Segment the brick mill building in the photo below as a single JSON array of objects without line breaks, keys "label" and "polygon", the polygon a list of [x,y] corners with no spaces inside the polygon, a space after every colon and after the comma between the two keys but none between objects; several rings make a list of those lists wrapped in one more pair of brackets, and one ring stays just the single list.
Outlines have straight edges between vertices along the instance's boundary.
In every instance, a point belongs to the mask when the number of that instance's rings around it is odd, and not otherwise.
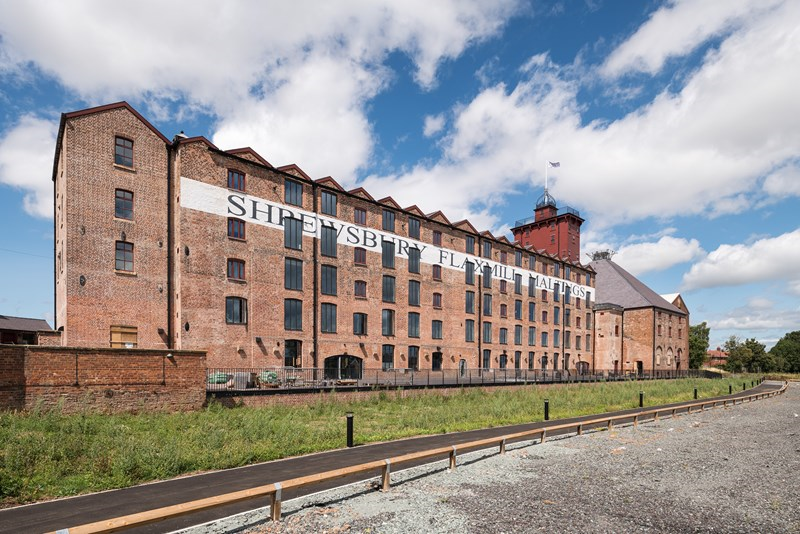
[{"label": "brick mill building", "polygon": [[208,367],[253,368],[288,367],[325,368],[333,374],[371,369],[428,369],[500,368],[589,370],[596,367],[593,337],[594,270],[579,263],[581,218],[575,210],[559,210],[547,193],[539,200],[533,221],[520,221],[513,230],[517,244],[477,229],[468,221],[451,222],[442,212],[425,213],[415,206],[402,207],[390,197],[376,199],[363,189],[344,190],[333,178],[311,179],[296,165],[276,167],[251,149],[221,150],[204,137],[166,137],[125,102],[62,115],[54,160],[55,214],[55,321],[65,346],[208,350]]},{"label": "brick mill building", "polygon": [[649,373],[653,371],[683,370],[688,368],[688,353],[689,313],[681,295],[675,294],[662,296],[657,294],[631,274],[612,261],[608,254],[601,254],[589,265],[596,273],[597,282],[596,303],[594,307],[596,364],[599,368],[622,372]]}]

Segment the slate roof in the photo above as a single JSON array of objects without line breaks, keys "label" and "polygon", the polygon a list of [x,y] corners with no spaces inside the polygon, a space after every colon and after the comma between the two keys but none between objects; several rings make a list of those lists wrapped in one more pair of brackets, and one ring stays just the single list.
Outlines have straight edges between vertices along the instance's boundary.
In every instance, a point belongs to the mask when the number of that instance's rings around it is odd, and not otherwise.
[{"label": "slate roof", "polygon": [[596,272],[596,303],[611,303],[621,306],[626,309],[653,307],[681,315],[687,315],[683,311],[664,299],[631,274],[612,261],[607,259],[595,260],[589,264]]},{"label": "slate roof", "polygon": [[4,315],[0,315],[0,330],[9,330],[30,332],[43,331],[53,331],[50,326],[45,320],[41,319],[25,318],[9,316]]}]

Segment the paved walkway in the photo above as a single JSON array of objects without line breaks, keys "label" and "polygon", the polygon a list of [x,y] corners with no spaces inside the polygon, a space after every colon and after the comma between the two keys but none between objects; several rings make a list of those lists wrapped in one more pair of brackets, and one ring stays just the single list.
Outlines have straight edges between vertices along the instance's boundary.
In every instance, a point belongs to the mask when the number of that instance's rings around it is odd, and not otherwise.
[{"label": "paved walkway", "polygon": [[[240,490],[307,475],[437,447],[441,447],[538,428],[554,422],[549,421],[414,438],[332,451],[174,479],[122,489],[0,510],[0,533],[35,532],[46,532]],[[267,505],[269,500],[254,500],[218,508],[130,530],[137,533],[154,533],[167,532]],[[284,491],[284,500],[376,476],[377,472],[371,475],[361,475],[339,479],[294,491]],[[767,382],[749,390],[718,398],[736,398],[756,392],[764,392],[778,389],[781,383]],[[593,415],[560,420],[559,422],[576,422],[598,417]],[[610,412],[614,415],[637,414],[641,409]],[[671,404],[663,407],[682,407],[690,402]],[[556,435],[574,432],[568,430],[550,434]]]}]

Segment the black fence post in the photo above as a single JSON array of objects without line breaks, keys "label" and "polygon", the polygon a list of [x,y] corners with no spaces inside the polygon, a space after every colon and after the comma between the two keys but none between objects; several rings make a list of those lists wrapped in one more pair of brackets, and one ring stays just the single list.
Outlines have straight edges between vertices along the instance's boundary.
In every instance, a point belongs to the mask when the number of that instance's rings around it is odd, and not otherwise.
[{"label": "black fence post", "polygon": [[347,447],[350,448],[354,446],[353,439],[353,420],[354,414],[351,412],[346,412],[346,421],[347,431],[346,429],[347,437]]},{"label": "black fence post", "polygon": [[545,398],[544,403],[544,420],[547,421],[549,420],[549,400]]},{"label": "black fence post", "polygon": [[643,406],[643,401],[644,393],[645,392],[641,391],[639,393],[639,407],[642,408]]},{"label": "black fence post", "polygon": [[743,386],[742,390],[745,391],[746,389],[746,382],[743,382]]},{"label": "black fence post", "polygon": [[732,386],[733,385],[729,384],[729,394],[732,394]]},{"label": "black fence post", "polygon": [[698,399],[698,390],[695,386],[694,391],[694,398],[695,400]]}]

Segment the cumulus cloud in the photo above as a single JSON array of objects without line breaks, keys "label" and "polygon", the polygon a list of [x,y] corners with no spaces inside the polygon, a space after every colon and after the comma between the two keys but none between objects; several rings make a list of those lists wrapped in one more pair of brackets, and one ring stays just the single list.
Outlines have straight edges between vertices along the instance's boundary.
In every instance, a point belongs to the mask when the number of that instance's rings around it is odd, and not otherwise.
[{"label": "cumulus cloud", "polygon": [[0,183],[24,191],[23,205],[25,212],[37,217],[48,218],[53,216],[53,190],[52,175],[53,153],[58,125],[54,122],[26,114],[15,126],[8,130],[0,141]]},{"label": "cumulus cloud", "polygon": [[687,239],[665,236],[655,242],[647,242],[628,245],[619,248],[614,258],[615,262],[636,276],[649,272],[665,270],[675,265],[692,261],[705,254],[697,239]]},{"label": "cumulus cloud", "polygon": [[683,277],[683,287],[688,290],[702,288],[739,285],[770,280],[787,280],[795,283],[800,277],[800,229],[772,238],[759,239],[751,244],[721,245],[692,267]]},{"label": "cumulus cloud", "polygon": [[743,307],[735,308],[719,319],[710,320],[708,324],[713,329],[745,332],[762,330],[773,330],[780,332],[795,330],[800,322],[800,310],[777,309],[770,306],[757,308]]},{"label": "cumulus cloud", "polygon": [[423,135],[426,137],[432,137],[441,132],[444,127],[445,123],[445,118],[444,114],[439,114],[437,115],[429,115],[424,118]]},{"label": "cumulus cloud", "polygon": [[764,190],[770,197],[781,198],[788,196],[800,196],[800,161],[793,161],[777,169],[766,177],[763,186]]}]

